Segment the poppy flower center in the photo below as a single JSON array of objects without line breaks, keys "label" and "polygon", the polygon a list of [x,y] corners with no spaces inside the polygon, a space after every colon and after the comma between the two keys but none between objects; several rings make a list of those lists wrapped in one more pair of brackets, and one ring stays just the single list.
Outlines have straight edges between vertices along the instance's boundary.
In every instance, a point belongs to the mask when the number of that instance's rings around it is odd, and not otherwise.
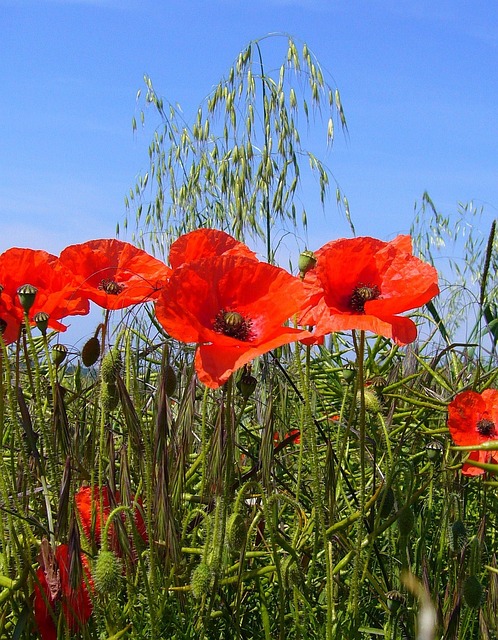
[{"label": "poppy flower center", "polygon": [[252,321],[243,317],[241,314],[235,311],[222,309],[217,315],[214,321],[213,330],[224,335],[235,338],[242,341],[248,341],[251,339],[252,335],[251,329]]},{"label": "poppy flower center", "polygon": [[119,284],[115,281],[111,279],[102,279],[98,285],[98,289],[101,290],[110,295],[118,295],[124,290],[125,286]]},{"label": "poppy flower center", "polygon": [[486,419],[482,419],[477,422],[477,430],[479,434],[485,437],[495,437],[495,424],[490,420]]},{"label": "poppy flower center", "polygon": [[0,319],[0,334],[3,334],[5,331],[7,327],[7,322],[1,318]]},{"label": "poppy flower center", "polygon": [[368,301],[378,299],[380,295],[380,289],[375,285],[360,283],[353,291],[350,301],[350,307],[355,311],[359,313],[365,313],[364,305]]}]

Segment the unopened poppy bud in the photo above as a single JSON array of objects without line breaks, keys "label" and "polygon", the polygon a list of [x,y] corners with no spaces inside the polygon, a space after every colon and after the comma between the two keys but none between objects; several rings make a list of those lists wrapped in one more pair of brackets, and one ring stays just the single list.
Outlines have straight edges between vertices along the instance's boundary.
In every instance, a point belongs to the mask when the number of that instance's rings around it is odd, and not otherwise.
[{"label": "unopened poppy bud", "polygon": [[35,313],[34,320],[38,329],[39,329],[43,336],[45,336],[47,331],[48,326],[49,314],[43,311],[36,314]]},{"label": "unopened poppy bud", "polygon": [[465,544],[467,539],[467,535],[466,528],[462,520],[456,520],[451,526],[448,531],[449,543],[450,548],[453,553],[460,553],[463,548]]},{"label": "unopened poppy bud", "polygon": [[101,386],[101,395],[100,393],[102,410],[106,413],[110,412],[117,408],[119,400],[118,391],[116,385],[113,383],[108,383],[104,382]]},{"label": "unopened poppy bud", "polygon": [[176,374],[174,368],[170,365],[166,365],[164,374],[165,378],[165,392],[167,397],[171,397],[174,393],[176,389],[177,383],[177,379]]},{"label": "unopened poppy bud", "polygon": [[[364,394],[365,410],[369,413],[374,414],[378,414],[381,410],[381,405],[378,397],[376,393],[372,390],[368,389],[364,389]],[[360,403],[360,398],[361,400],[360,392],[358,392],[357,399],[358,406]]]},{"label": "unopened poppy bud", "polygon": [[298,587],[302,585],[304,578],[303,573],[300,567],[296,563],[295,559],[291,556],[287,556],[282,563],[281,571],[284,579],[284,584],[287,589],[292,589],[293,585],[294,586]]},{"label": "unopened poppy bud", "polygon": [[397,523],[399,532],[401,536],[408,536],[411,532],[415,524],[415,520],[412,508],[410,506],[406,506],[399,514]]},{"label": "unopened poppy bud", "polygon": [[442,443],[436,440],[434,440],[429,442],[426,446],[426,451],[428,459],[433,462],[438,462],[441,458],[443,451],[443,447]]},{"label": "unopened poppy bud", "polygon": [[93,574],[94,582],[96,591],[101,595],[110,594],[115,594],[119,589],[121,577],[121,562],[111,550],[101,550],[96,561]]},{"label": "unopened poppy bud", "polygon": [[245,543],[247,532],[247,524],[243,516],[239,513],[233,513],[227,521],[227,541],[229,546],[232,551],[239,552]]},{"label": "unopened poppy bud", "polygon": [[192,574],[191,581],[191,587],[192,595],[197,599],[201,599],[203,595],[208,595],[211,588],[212,588],[214,580],[214,573],[207,563],[201,562],[196,568]]},{"label": "unopened poppy bud", "polygon": [[237,383],[237,387],[243,398],[248,399],[254,392],[256,388],[257,384],[257,379],[253,376],[249,374],[243,374],[239,381]]},{"label": "unopened poppy bud", "polygon": [[62,344],[55,344],[52,349],[52,358],[55,365],[57,368],[64,361],[67,355],[67,347]]},{"label": "unopened poppy bud", "polygon": [[389,611],[393,614],[397,613],[401,605],[405,605],[406,599],[398,590],[393,590],[386,593],[386,600]]},{"label": "unopened poppy bud", "polygon": [[28,313],[34,303],[37,292],[37,288],[30,284],[26,284],[18,288],[17,292],[21,305],[26,313]]},{"label": "unopened poppy bud", "polygon": [[309,250],[304,250],[300,255],[298,261],[298,268],[300,272],[301,278],[304,278],[305,274],[316,266],[317,262],[317,258],[313,252]]},{"label": "unopened poppy bud", "polygon": [[392,487],[388,487],[383,489],[379,496],[379,515],[384,519],[388,517],[391,513],[393,509],[395,502],[395,496]]},{"label": "unopened poppy bud", "polygon": [[483,587],[481,583],[478,578],[474,575],[469,575],[466,579],[463,586],[463,597],[467,605],[471,608],[478,608],[481,606],[483,599]]},{"label": "unopened poppy bud", "polygon": [[103,356],[100,372],[103,382],[110,383],[114,383],[118,374],[121,370],[122,365],[121,354],[116,349],[112,349]]},{"label": "unopened poppy bud", "polygon": [[100,353],[100,342],[98,338],[94,336],[87,341],[83,347],[81,354],[82,361],[84,366],[87,367],[93,366],[97,361],[99,357]]}]

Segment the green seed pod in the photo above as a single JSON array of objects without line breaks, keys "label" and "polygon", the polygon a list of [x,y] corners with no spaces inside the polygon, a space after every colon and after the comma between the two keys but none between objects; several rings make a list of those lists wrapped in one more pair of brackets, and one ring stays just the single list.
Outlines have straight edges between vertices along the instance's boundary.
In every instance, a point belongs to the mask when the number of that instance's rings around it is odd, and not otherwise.
[{"label": "green seed pod", "polygon": [[62,344],[55,344],[52,348],[52,360],[57,368],[65,359],[67,355],[67,347]]},{"label": "green seed pod", "polygon": [[237,383],[237,387],[243,398],[248,399],[254,392],[256,388],[257,384],[257,379],[253,376],[249,374],[243,374],[239,381]]},{"label": "green seed pod", "polygon": [[469,575],[466,579],[463,586],[463,597],[467,605],[471,608],[479,608],[481,605],[483,600],[484,590],[482,585],[478,578],[474,575]]},{"label": "green seed pod", "polygon": [[313,252],[309,250],[304,250],[300,255],[298,261],[298,268],[300,272],[301,278],[304,278],[305,274],[316,266],[317,262],[317,258]]},{"label": "green seed pod", "polygon": [[247,534],[247,524],[245,518],[239,513],[233,513],[228,520],[226,525],[227,537],[227,542],[231,550],[238,553],[241,550],[245,543]]},{"label": "green seed pod", "polygon": [[342,370],[342,378],[344,382],[344,383],[349,384],[353,382],[356,376],[356,371],[354,367],[350,366],[346,367]]},{"label": "green seed pod", "polygon": [[122,574],[122,569],[121,562],[112,551],[106,550],[101,550],[95,564],[93,574],[94,581],[96,592],[102,595],[113,594],[119,591]]},{"label": "green seed pod", "polygon": [[442,457],[443,453],[443,447],[442,443],[436,440],[434,440],[429,442],[426,446],[426,453],[429,460],[435,463],[440,461]]},{"label": "green seed pod", "polygon": [[100,342],[97,337],[94,336],[87,341],[83,347],[81,353],[82,362],[85,367],[89,367],[94,365],[97,361],[100,355]]},{"label": "green seed pod", "polygon": [[210,567],[205,562],[201,562],[192,573],[191,580],[191,589],[193,596],[197,599],[201,599],[204,595],[208,594],[214,583],[214,574]]},{"label": "green seed pod", "polygon": [[450,527],[448,532],[449,544],[450,548],[453,553],[460,553],[465,545],[467,538],[467,534],[466,529],[464,523],[460,520],[456,520]]},{"label": "green seed pod", "polygon": [[49,318],[49,314],[42,311],[35,314],[34,318],[33,318],[35,322],[38,329],[39,329],[43,336],[45,336],[47,331]]},{"label": "green seed pod", "polygon": [[413,528],[415,523],[415,520],[412,508],[409,506],[405,506],[398,516],[397,525],[398,523],[398,529],[401,535],[405,536],[409,535]]},{"label": "green seed pod", "polygon": [[395,503],[395,496],[392,487],[387,487],[382,490],[379,496],[379,513],[380,517],[384,519],[388,518],[392,511]]},{"label": "green seed pod", "polygon": [[122,361],[120,352],[115,349],[112,349],[105,354],[102,360],[101,365],[100,373],[102,381],[106,383],[115,383],[117,375],[120,373],[122,366]]},{"label": "green seed pod", "polygon": [[386,593],[386,600],[389,611],[393,615],[397,613],[401,605],[405,605],[406,599],[398,590],[393,590]]},{"label": "green seed pod", "polygon": [[119,397],[117,388],[115,384],[111,383],[107,383],[103,382],[101,386],[101,392],[100,396],[102,409],[106,414],[112,411],[117,408],[119,401]]},{"label": "green seed pod", "polygon": [[25,284],[17,289],[17,293],[21,304],[26,314],[27,314],[33,305],[35,300],[38,289],[30,284]]}]

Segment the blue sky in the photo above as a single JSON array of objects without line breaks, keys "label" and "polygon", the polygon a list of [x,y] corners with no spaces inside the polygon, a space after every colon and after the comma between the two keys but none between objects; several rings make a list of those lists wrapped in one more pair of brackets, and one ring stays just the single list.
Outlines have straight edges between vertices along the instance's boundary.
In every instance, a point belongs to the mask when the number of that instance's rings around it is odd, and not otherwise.
[{"label": "blue sky", "polygon": [[[145,72],[164,99],[181,105],[187,120],[192,120],[197,108],[248,42],[271,32],[285,32],[307,44],[340,90],[350,133],[346,138],[338,132],[332,151],[327,151],[323,132],[323,147],[314,150],[325,160],[348,199],[358,234],[388,239],[410,228],[415,203],[426,189],[438,207],[449,215],[461,201],[483,206],[488,221],[498,215],[498,4],[490,1],[351,0],[0,0],[0,55],[2,143],[0,149],[0,251],[12,246],[29,246],[57,253],[67,245],[93,238],[114,236],[116,223],[124,221],[124,197],[139,173],[148,170],[147,146],[158,123],[150,113],[145,128],[133,134],[130,121],[140,111],[135,98]],[[310,220],[309,249],[348,232],[332,197],[323,216],[318,207]],[[317,122],[317,140],[322,134]]]}]

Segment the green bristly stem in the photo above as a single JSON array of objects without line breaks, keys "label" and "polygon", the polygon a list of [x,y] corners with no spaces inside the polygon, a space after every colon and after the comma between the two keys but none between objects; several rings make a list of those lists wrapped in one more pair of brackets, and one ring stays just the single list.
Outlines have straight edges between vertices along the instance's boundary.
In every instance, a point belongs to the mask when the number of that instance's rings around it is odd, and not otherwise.
[{"label": "green bristly stem", "polygon": [[366,497],[366,453],[365,449],[366,439],[366,413],[364,389],[364,362],[365,340],[365,331],[360,331],[359,339],[353,329],[352,336],[356,355],[357,373],[357,388],[359,392],[360,400],[359,429],[360,484],[358,496],[359,504],[360,517],[357,522],[357,537],[350,597],[350,608],[355,621],[359,621],[359,601],[360,577],[364,530],[364,523],[366,511],[365,507]]},{"label": "green bristly stem", "polygon": [[[311,348],[306,346],[306,365],[303,372],[303,367],[299,366],[302,392],[304,403],[304,439],[309,442],[311,454],[310,460],[312,477],[313,500],[315,515],[318,521],[316,529],[313,556],[309,573],[311,572],[316,561],[320,537],[323,547],[326,569],[326,605],[327,609],[326,632],[326,640],[333,640],[333,629],[336,615],[333,593],[333,558],[331,546],[328,538],[325,520],[325,508],[323,496],[317,440],[316,428],[314,423],[309,393]],[[303,446],[303,437],[300,444]]]}]

